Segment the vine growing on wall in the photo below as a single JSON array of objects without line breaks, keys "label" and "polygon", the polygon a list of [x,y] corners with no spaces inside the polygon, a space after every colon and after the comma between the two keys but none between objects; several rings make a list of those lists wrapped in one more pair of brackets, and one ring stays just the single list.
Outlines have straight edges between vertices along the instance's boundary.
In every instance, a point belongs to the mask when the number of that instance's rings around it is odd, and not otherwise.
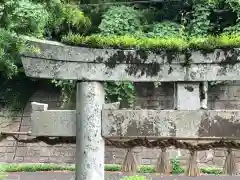
[{"label": "vine growing on wall", "polygon": [[[134,104],[135,100],[135,88],[132,82],[105,82],[104,84],[105,94],[106,92],[105,101],[106,103],[119,102],[121,102],[124,107],[130,107]],[[61,88],[62,98],[62,108],[75,109],[75,107],[76,101],[75,103],[76,95],[76,81],[70,80],[55,80],[51,81],[58,87]]]},{"label": "vine growing on wall", "polygon": [[187,25],[188,31],[190,36],[201,36],[203,37],[208,35],[211,29],[210,14],[211,14],[212,6],[214,6],[210,3],[206,1],[203,1],[205,2],[199,4],[197,3],[193,5],[193,10],[190,15],[191,19],[192,18],[188,24]]}]

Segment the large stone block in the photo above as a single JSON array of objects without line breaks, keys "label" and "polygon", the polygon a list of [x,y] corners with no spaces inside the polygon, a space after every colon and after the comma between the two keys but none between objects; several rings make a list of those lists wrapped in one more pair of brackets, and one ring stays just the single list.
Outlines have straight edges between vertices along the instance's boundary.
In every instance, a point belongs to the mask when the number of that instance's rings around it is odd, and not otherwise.
[{"label": "large stone block", "polygon": [[[48,110],[47,108],[47,104],[32,102],[32,110],[33,110],[31,114],[31,134],[35,136],[53,136],[51,137],[58,136],[76,136],[76,110]],[[114,102],[116,103],[103,104],[103,109],[115,110],[119,108],[120,104],[120,102]],[[30,127],[28,126],[24,126],[28,129]]]},{"label": "large stone block", "polygon": [[240,137],[240,110],[189,110],[191,111],[183,110],[103,110],[102,117],[102,133],[104,137],[110,137],[123,136],[127,137],[136,136],[154,136],[158,137],[162,136],[173,137]]},{"label": "large stone block", "polygon": [[31,129],[32,135],[37,136],[76,136],[76,111],[74,110],[48,110],[46,111],[33,111],[31,115],[32,121],[32,127]]},{"label": "large stone block", "polygon": [[200,96],[199,83],[190,83],[184,82],[186,83],[177,83],[176,100],[177,98],[177,106],[176,106],[178,110],[193,110],[200,109]]}]

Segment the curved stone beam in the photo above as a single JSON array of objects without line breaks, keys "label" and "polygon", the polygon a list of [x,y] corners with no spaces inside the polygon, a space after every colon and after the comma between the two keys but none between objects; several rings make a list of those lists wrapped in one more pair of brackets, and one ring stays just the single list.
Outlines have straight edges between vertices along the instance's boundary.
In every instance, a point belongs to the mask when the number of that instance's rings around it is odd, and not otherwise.
[{"label": "curved stone beam", "polygon": [[174,64],[185,63],[186,60],[190,60],[191,64],[221,63],[225,62],[225,63],[229,62],[231,64],[235,62],[240,62],[240,48],[234,48],[226,50],[224,49],[217,49],[211,52],[197,51],[191,52],[191,54],[180,54],[175,52],[167,51],[163,51],[159,53],[155,53],[150,51],[136,50],[127,50],[104,48],[104,49],[73,46],[69,46],[58,42],[46,40],[37,39],[33,37],[24,36],[24,38],[29,44],[38,48],[41,53],[35,52],[24,52],[23,56],[43,59],[63,61],[84,62],[91,63],[89,62],[108,63],[113,60],[118,54],[119,58],[115,58],[114,62],[117,64],[146,64],[151,63],[166,64]]},{"label": "curved stone beam", "polygon": [[[173,54],[170,52],[163,52],[159,54],[147,51],[110,49],[102,49],[67,46],[63,44],[55,42],[28,38],[28,42],[40,49],[40,53],[27,52],[22,55],[22,60],[26,75],[30,77],[53,79],[91,80],[92,81],[133,81],[137,82],[156,81],[209,81],[240,80],[240,76],[239,49],[223,50],[218,49],[210,53],[201,53],[200,51],[192,52],[188,58],[186,54]],[[190,64],[186,65],[186,57]]]}]

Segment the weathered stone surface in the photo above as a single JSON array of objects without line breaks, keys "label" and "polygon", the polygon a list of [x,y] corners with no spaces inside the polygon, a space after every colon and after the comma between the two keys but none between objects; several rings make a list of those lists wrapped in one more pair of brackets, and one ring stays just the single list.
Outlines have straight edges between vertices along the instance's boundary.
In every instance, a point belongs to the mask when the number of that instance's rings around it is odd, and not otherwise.
[{"label": "weathered stone surface", "polygon": [[76,134],[76,111],[74,110],[48,110],[46,111],[33,111],[31,115],[31,119],[32,121],[31,123],[32,129],[31,131],[33,136],[75,136]]},{"label": "weathered stone surface", "polygon": [[[31,129],[32,135],[37,136],[75,136],[76,134],[76,111],[74,110],[47,110],[48,104],[39,103],[35,102],[32,102],[31,105],[32,105],[31,122]],[[117,102],[113,103],[104,104],[102,109],[109,109],[114,110],[119,109],[120,103],[121,102]]]},{"label": "weathered stone surface", "polygon": [[[151,89],[152,83],[137,83],[138,85],[136,87],[139,92],[138,95],[137,100],[141,99],[141,103],[137,103],[137,105],[141,105],[142,109],[153,108],[158,109],[149,105],[154,101],[157,101],[163,103],[160,108],[163,109],[173,109],[172,105],[168,106],[168,101],[172,104],[172,100],[173,88],[172,84],[164,83],[159,87],[155,89]],[[209,98],[209,103],[213,104],[216,109],[226,109],[224,108],[238,109],[240,108],[239,103],[240,90],[239,81],[235,83],[227,83],[229,84],[214,87],[214,88],[210,86],[209,96],[218,96],[218,99]],[[34,158],[35,163],[41,162],[42,158],[46,159],[48,154],[54,151],[62,151],[64,155],[66,154],[65,159],[63,156],[59,157],[55,157],[50,154],[48,163],[53,163],[57,162],[62,163],[68,163],[68,155],[70,150],[63,150],[62,144],[60,144],[53,146],[48,145],[42,142],[38,143],[18,143],[17,147],[17,151],[28,151],[33,148],[36,149],[41,149],[41,155],[45,157],[29,157],[25,160],[22,156],[16,156],[13,160],[12,157],[8,158],[13,163],[18,163],[18,159],[23,159],[23,163],[26,163],[29,158]],[[58,92],[46,90],[39,89],[34,95],[29,102],[42,102],[48,103],[49,109],[59,109],[60,99],[60,95]],[[147,149],[140,147],[134,148],[134,152],[139,152],[135,155],[140,166],[142,159],[150,159],[152,165],[156,165],[156,158],[161,150],[157,149]],[[105,147],[105,164],[118,163],[122,163],[124,159],[125,151],[124,149],[120,149]],[[7,159],[1,158],[3,155],[10,153],[14,153],[16,149],[16,141],[12,139],[13,140],[5,140],[0,143],[0,149],[3,149],[4,152],[0,153],[0,157],[1,163],[5,163]],[[24,126],[28,125],[30,129],[31,121],[30,115],[32,109],[31,107],[31,103],[28,103],[27,107],[25,111],[21,128],[21,131],[26,131]],[[201,151],[199,154],[200,164],[209,167],[215,166],[222,167],[222,164],[213,164],[220,161],[213,161],[213,159],[206,160],[207,154],[205,157],[201,156]],[[20,123],[21,117],[21,112],[17,114],[18,118],[16,123],[14,119],[14,130],[9,125],[2,129],[2,131],[18,131]],[[213,155],[219,158],[225,159],[226,155],[226,149],[220,149],[216,150],[221,152]],[[180,162],[182,163],[184,161],[188,162],[189,158],[186,153],[181,150],[181,156]],[[172,150],[168,149],[169,155],[172,155],[168,158],[175,158],[178,153],[176,150]],[[240,150],[234,151],[236,157],[236,161],[240,163]],[[75,151],[75,144],[65,144],[64,147],[72,148],[72,151]],[[71,158],[71,163],[75,164],[75,154]],[[234,106],[228,106],[229,103],[236,105]],[[5,111],[2,111],[3,115],[7,115]],[[9,121],[13,122],[12,118],[9,117]],[[221,107],[217,105],[221,102]],[[173,151],[175,153],[170,153]]]},{"label": "weathered stone surface", "polygon": [[[102,117],[102,130],[103,136],[179,136],[183,137],[212,136],[240,136],[240,123],[238,122],[240,119],[240,111],[236,110],[204,110],[192,111],[180,110],[182,111],[174,110],[103,110]],[[38,136],[76,136],[76,110],[48,110],[46,111],[34,111],[31,116],[32,120],[32,134]]]},{"label": "weathered stone surface", "polygon": [[48,104],[39,103],[35,102],[33,102],[31,103],[32,107],[32,110],[35,111],[46,111],[48,108]]},{"label": "weathered stone surface", "polygon": [[160,65],[144,64],[119,64],[114,67],[108,67],[108,65],[101,63],[72,62],[64,61],[49,60],[34,58],[26,57],[22,57],[22,60],[26,75],[30,77],[44,78],[51,79],[63,79],[84,80],[107,81],[133,81],[138,82],[161,81],[213,81],[236,80],[240,80],[240,64],[238,63],[231,65],[211,64],[193,64],[188,67],[184,67],[179,64],[164,64]]},{"label": "weathered stone surface", "polygon": [[164,64],[160,67],[156,69],[152,66],[146,64],[142,64],[138,65],[134,64],[126,65],[128,64],[119,64],[114,68],[106,66],[104,63],[94,63],[74,62],[47,60],[35,58],[23,57],[22,60],[26,75],[30,77],[44,78],[51,79],[64,79],[83,80],[106,81],[134,81],[138,82],[149,81],[184,81],[185,75],[185,68],[180,65],[170,65]]},{"label": "weathered stone surface", "polygon": [[240,80],[240,76],[239,49],[231,50],[216,50],[211,53],[203,53],[199,51],[192,53],[189,59],[190,64],[184,65],[187,55],[179,55],[173,54],[169,58],[169,54],[164,53],[160,54],[156,54],[151,52],[141,52],[134,50],[99,49],[67,46],[59,43],[46,41],[32,40],[31,43],[40,48],[40,53],[32,53],[26,52],[22,58],[23,65],[27,76],[31,77],[57,79],[91,80],[98,81],[133,81],[137,82],[162,81],[205,81],[228,80]]},{"label": "weathered stone surface", "polygon": [[236,110],[193,110],[189,111],[181,110],[182,111],[174,110],[103,110],[102,117],[102,133],[104,137],[119,136],[167,136],[172,137],[176,136],[181,137],[226,137],[235,136],[240,137],[240,111]]},{"label": "weathered stone surface", "polygon": [[186,63],[186,59],[191,61],[191,63],[220,63],[230,61],[231,63],[240,61],[238,48],[225,50],[217,49],[211,52],[195,51],[191,53],[189,58],[189,54],[181,54],[174,52],[170,52],[162,51],[162,53],[155,53],[150,51],[136,50],[126,50],[106,48],[104,49],[91,48],[72,46],[65,45],[61,43],[53,41],[43,40],[38,39],[30,37],[25,37],[28,42],[38,48],[41,51],[33,52],[25,52],[23,55],[27,57],[37,57],[43,59],[52,59],[61,61],[84,62],[112,63],[114,62],[118,64],[124,63],[135,64],[151,63],[166,64],[173,64]]}]

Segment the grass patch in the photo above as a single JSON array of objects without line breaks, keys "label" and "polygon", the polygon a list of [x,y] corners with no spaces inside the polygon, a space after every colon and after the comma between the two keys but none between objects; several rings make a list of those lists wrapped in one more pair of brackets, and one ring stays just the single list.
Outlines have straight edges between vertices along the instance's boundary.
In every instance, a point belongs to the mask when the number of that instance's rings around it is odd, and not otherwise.
[{"label": "grass patch", "polygon": [[146,177],[144,176],[128,176],[130,177],[125,177],[120,180],[146,180]]},{"label": "grass patch", "polygon": [[105,171],[109,171],[113,172],[116,171],[120,171],[121,167],[121,165],[115,164],[105,164]]},{"label": "grass patch", "polygon": [[223,169],[219,168],[210,167],[212,168],[209,167],[205,167],[207,168],[203,168],[202,167],[201,172],[207,174],[212,174],[217,175],[222,174],[222,170]]},{"label": "grass patch", "polygon": [[74,171],[75,169],[76,168],[72,165],[65,165],[48,164],[1,164],[0,167],[0,172],[29,172],[46,171]]},{"label": "grass patch", "polygon": [[109,36],[105,36],[97,34],[88,36],[84,36],[70,33],[62,38],[62,42],[69,45],[78,46],[84,46],[96,48],[108,48],[131,49],[136,49],[149,50],[153,51],[158,52],[162,50],[173,50],[177,51],[194,50],[208,50],[232,48],[236,48],[240,47],[240,36],[237,34],[232,34],[230,35],[226,34],[222,34],[218,36],[197,37],[193,37],[188,39],[186,38],[172,37],[162,38],[156,37],[152,38],[144,37],[128,36],[130,35],[119,36],[113,35]]},{"label": "grass patch", "polygon": [[[0,172],[28,172],[47,171],[73,171],[75,170],[75,166],[73,165],[65,165],[47,164],[1,164],[0,167]],[[223,171],[219,168],[211,167],[208,168],[202,168],[201,171],[202,173],[209,174],[215,174],[215,175],[223,173],[221,172]],[[139,173],[155,173],[154,167],[149,165],[143,165],[139,167],[138,172]],[[117,172],[120,171],[121,166],[116,164],[106,164],[105,167],[105,171]],[[184,172],[186,170],[185,169],[178,167],[177,168],[173,168],[173,170],[172,174],[180,174]]]},{"label": "grass patch", "polygon": [[4,180],[7,176],[7,174],[5,173],[0,173],[0,180]]}]

